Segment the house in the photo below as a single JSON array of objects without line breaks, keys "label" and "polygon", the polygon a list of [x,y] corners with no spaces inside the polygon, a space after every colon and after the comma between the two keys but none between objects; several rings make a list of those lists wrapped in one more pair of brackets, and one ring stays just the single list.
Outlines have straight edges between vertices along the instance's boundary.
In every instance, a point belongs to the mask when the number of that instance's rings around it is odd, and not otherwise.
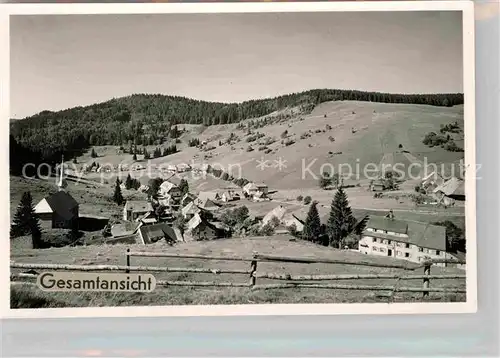
[{"label": "house", "polygon": [[197,240],[209,240],[217,238],[221,238],[230,236],[230,230],[226,226],[221,223],[213,221],[208,221],[204,219],[199,214],[195,214],[191,219],[186,225],[186,229],[184,237],[186,241]]},{"label": "house", "polygon": [[262,183],[255,183],[251,182],[246,184],[243,188],[244,193],[248,196],[255,197],[260,192],[259,197],[263,197],[267,196],[268,192],[268,187],[266,184]]},{"label": "house", "polygon": [[239,200],[241,199],[241,197],[239,193],[232,190],[228,190],[228,191],[223,192],[221,196],[221,201],[225,202],[229,202]]},{"label": "house", "polygon": [[243,187],[243,192],[248,196],[252,196],[256,193],[258,192],[258,188],[256,184],[252,182],[249,183],[248,183],[244,186]]},{"label": "house", "polygon": [[134,221],[146,214],[153,211],[151,203],[147,201],[143,200],[130,200],[126,202],[123,211],[123,220],[128,221]]},{"label": "house", "polygon": [[169,198],[171,200],[178,202],[181,198],[182,197],[182,193],[180,189],[177,185],[173,183],[168,181],[165,181],[160,185],[159,190],[159,195],[165,198]]},{"label": "house", "polygon": [[180,203],[181,206],[185,206],[190,202],[194,201],[196,198],[197,197],[193,194],[191,193],[187,193],[181,198]]},{"label": "house", "polygon": [[145,225],[155,224],[159,222],[158,221],[153,212],[151,211],[136,219],[137,222],[140,222],[144,224]]},{"label": "house", "polygon": [[262,225],[264,226],[267,224],[272,222],[273,218],[278,221],[276,222],[281,223],[284,216],[286,212],[286,209],[281,205],[279,205],[264,216],[262,220]]},{"label": "house", "polygon": [[219,206],[212,201],[211,199],[207,198],[197,198],[193,203],[198,207],[205,210],[210,211],[214,211],[219,209]]},{"label": "house", "polygon": [[212,191],[201,191],[203,192],[199,192],[198,197],[199,200],[205,201],[205,199],[209,199],[211,201],[218,201],[222,198],[221,197],[218,192]]},{"label": "house", "polygon": [[[427,258],[434,259],[452,259],[452,255],[446,252],[446,227],[419,222],[396,220],[392,214],[387,217],[375,216],[370,217],[358,245],[359,251],[365,254],[393,257],[418,263],[423,261]],[[440,266],[445,266],[445,264],[436,264]]]},{"label": "house", "polygon": [[432,193],[436,188],[444,183],[444,179],[437,173],[434,171],[429,174],[423,177],[421,183],[421,188],[424,193]]},{"label": "house", "polygon": [[70,194],[63,190],[61,190],[56,193],[48,196],[41,200],[34,208],[35,212],[39,218],[42,227],[47,228],[56,228],[71,229],[78,226],[79,214],[79,205],[75,199]]},{"label": "house", "polygon": [[302,232],[304,228],[304,221],[300,219],[294,214],[285,214],[284,218],[282,220],[283,225],[287,228],[289,228],[293,226],[295,226],[295,230],[298,232]]},{"label": "house", "polygon": [[259,183],[255,184],[257,188],[257,191],[261,192],[265,195],[267,195],[269,190],[267,185],[263,183]]},{"label": "house", "polygon": [[465,201],[465,185],[464,181],[454,177],[435,188],[432,192],[434,196],[437,200],[438,204],[442,204],[447,206],[452,205],[457,201]]},{"label": "house", "polygon": [[193,201],[191,201],[185,206],[181,209],[181,214],[185,219],[190,220],[194,215],[199,214],[201,210],[197,207]]},{"label": "house", "polygon": [[157,242],[164,239],[168,242],[172,242],[183,241],[182,236],[179,230],[170,226],[165,223],[157,223],[159,224],[141,226],[138,231],[138,238],[139,243],[145,244],[149,244]]},{"label": "house", "polygon": [[374,180],[370,185],[370,190],[373,191],[383,191],[387,189],[387,187],[385,181],[381,179],[376,179],[378,180]]}]

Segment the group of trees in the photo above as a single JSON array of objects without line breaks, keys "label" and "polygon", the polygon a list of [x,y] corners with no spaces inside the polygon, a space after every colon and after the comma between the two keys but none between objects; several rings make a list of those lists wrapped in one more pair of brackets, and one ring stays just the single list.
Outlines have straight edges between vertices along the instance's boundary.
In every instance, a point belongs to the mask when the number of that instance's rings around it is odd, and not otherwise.
[{"label": "group of trees", "polygon": [[439,134],[435,132],[431,132],[427,133],[422,141],[422,143],[432,148],[438,146],[448,151],[455,152],[462,152],[465,150],[456,144],[455,139],[456,135],[461,133],[462,131],[457,121],[455,122],[441,126]]},{"label": "group of trees", "polygon": [[11,122],[11,132],[18,144],[27,149],[39,153],[45,163],[56,156],[58,161],[63,153],[68,160],[79,155],[95,145],[124,145],[129,141],[133,141],[135,145],[161,145],[168,137],[177,139],[180,134],[177,124],[184,123],[212,125],[216,124],[237,123],[245,119],[260,117],[285,108],[298,106],[310,110],[315,105],[326,101],[345,100],[353,100],[392,103],[409,103],[439,106],[451,106],[463,103],[463,94],[408,95],[329,89],[316,89],[272,98],[246,101],[241,103],[223,103],[202,101],[176,96],[137,94],[83,107],[81,106],[58,111],[43,111],[35,115]]},{"label": "group of trees", "polygon": [[141,185],[139,180],[131,177],[129,173],[124,184],[125,184],[125,188],[128,190],[134,189],[135,190],[139,189]]},{"label": "group of trees", "polygon": [[331,176],[328,172],[324,172],[321,176],[319,180],[319,185],[321,189],[326,189],[332,186],[336,188],[341,184],[341,182],[340,177],[338,173],[333,173]]},{"label": "group of trees", "polygon": [[321,222],[317,206],[317,202],[312,203],[308,212],[303,231],[300,235],[303,239],[326,246],[332,246],[341,248],[346,244],[346,240],[351,235],[361,235],[366,226],[367,216],[359,221],[353,216],[347,196],[341,186],[337,191],[332,201],[328,220],[325,226]]},{"label": "group of trees", "polygon": [[[170,155],[178,152],[177,147],[174,143],[173,145],[163,148],[163,152],[161,148],[157,147],[153,152],[153,158],[157,158]],[[142,152],[143,155],[145,160],[151,159],[151,155],[150,154],[145,147]],[[136,153],[134,153],[134,160],[137,160]]]}]

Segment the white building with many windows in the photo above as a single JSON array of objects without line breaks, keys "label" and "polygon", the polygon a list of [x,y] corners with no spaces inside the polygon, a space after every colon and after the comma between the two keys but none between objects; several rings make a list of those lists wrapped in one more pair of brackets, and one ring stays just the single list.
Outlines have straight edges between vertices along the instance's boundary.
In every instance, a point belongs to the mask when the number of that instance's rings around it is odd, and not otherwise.
[{"label": "white building with many windows", "polygon": [[[371,216],[359,242],[359,251],[366,254],[391,257],[408,260],[414,262],[421,262],[427,259],[447,259],[454,260],[455,258],[452,254],[446,252],[446,227],[418,222],[397,220],[391,215],[387,217],[375,216]],[[444,262],[436,265],[445,266]]]}]

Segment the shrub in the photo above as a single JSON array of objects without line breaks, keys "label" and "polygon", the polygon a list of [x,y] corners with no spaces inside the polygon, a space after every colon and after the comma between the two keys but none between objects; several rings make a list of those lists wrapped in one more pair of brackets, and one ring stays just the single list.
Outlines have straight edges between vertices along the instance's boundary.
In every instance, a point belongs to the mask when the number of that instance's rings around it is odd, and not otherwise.
[{"label": "shrub", "polygon": [[306,196],[303,200],[303,201],[305,205],[309,205],[312,201],[312,200],[311,196]]},{"label": "shrub", "polygon": [[303,196],[302,195],[298,195],[300,196],[297,196],[296,200],[300,202],[301,201],[303,200]]},{"label": "shrub", "polygon": [[290,140],[286,140],[284,143],[285,146],[289,146],[294,144],[295,142],[294,140],[288,139]]},{"label": "shrub", "polygon": [[272,152],[272,149],[267,149],[263,152],[266,154],[268,154]]},{"label": "shrub", "polygon": [[286,129],[285,131],[281,133],[281,138],[283,139],[288,137],[288,132]]},{"label": "shrub", "polygon": [[267,148],[268,150],[267,146],[261,146],[257,149],[260,151],[265,151]]},{"label": "shrub", "polygon": [[332,129],[332,128],[328,123],[325,127],[326,130],[328,131]]},{"label": "shrub", "polygon": [[255,150],[250,146],[248,146],[246,150],[247,152],[251,152]]},{"label": "shrub", "polygon": [[444,149],[451,152],[464,152],[464,149],[457,146],[455,142],[452,140],[448,141],[443,147],[443,149]]}]

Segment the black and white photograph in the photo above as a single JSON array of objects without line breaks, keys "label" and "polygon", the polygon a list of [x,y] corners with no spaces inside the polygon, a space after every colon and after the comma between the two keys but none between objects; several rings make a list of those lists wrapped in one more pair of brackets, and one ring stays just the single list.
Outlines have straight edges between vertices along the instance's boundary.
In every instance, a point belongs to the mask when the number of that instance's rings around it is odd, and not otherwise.
[{"label": "black and white photograph", "polygon": [[50,309],[55,316],[67,309],[95,308],[106,309],[116,307],[143,307],[153,314],[189,314],[190,305],[208,311],[215,306],[237,309],[239,314],[276,314],[314,306],[315,312],[385,313],[395,307],[407,313],[459,311],[476,310],[475,183],[481,173],[474,155],[473,17],[469,2],[458,1],[440,5],[408,4],[346,3],[261,3],[258,12],[252,4],[216,4],[221,11],[205,10],[208,4],[143,4],[144,11],[119,10],[118,4],[94,5],[88,13],[67,5],[68,13],[44,11],[9,14],[8,62],[8,128],[9,178],[2,213],[10,225],[3,259],[10,283],[10,312]]}]

